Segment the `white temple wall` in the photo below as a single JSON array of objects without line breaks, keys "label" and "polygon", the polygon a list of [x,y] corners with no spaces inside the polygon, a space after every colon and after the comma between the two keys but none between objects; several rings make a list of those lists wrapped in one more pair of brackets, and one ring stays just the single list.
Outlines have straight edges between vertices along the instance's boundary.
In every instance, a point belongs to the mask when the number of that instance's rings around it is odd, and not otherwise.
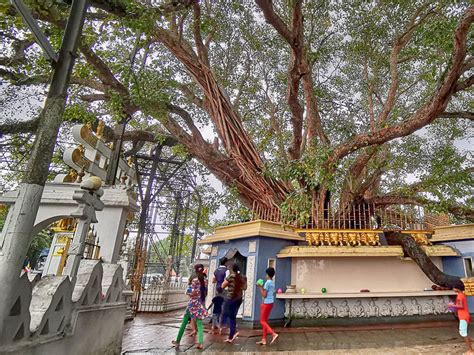
[{"label": "white temple wall", "polygon": [[[328,293],[349,293],[358,292],[363,289],[367,289],[373,292],[398,292],[421,291],[425,288],[431,288],[432,283],[413,260],[384,257],[368,257],[364,258],[358,257],[346,257],[342,258],[334,257],[332,258],[293,258],[292,263],[292,284],[296,285],[297,289],[305,288],[306,292],[320,293],[322,288],[326,288]],[[441,257],[433,257],[432,261],[442,270]]]},{"label": "white temple wall", "polygon": [[128,211],[121,207],[109,207],[96,213],[98,221],[94,226],[96,232],[99,237],[100,255],[105,262],[112,263],[117,263],[122,245],[125,226],[128,215]]},{"label": "white temple wall", "polygon": [[0,354],[20,354],[24,355],[57,354],[79,355],[88,354],[92,355],[120,354],[125,313],[126,306],[125,303],[119,303],[106,306],[93,306],[89,309],[84,309],[77,312],[77,317],[73,319],[72,332],[64,336],[60,335],[52,337],[48,339],[38,338],[26,341],[22,344],[16,344],[10,347],[0,349]]}]

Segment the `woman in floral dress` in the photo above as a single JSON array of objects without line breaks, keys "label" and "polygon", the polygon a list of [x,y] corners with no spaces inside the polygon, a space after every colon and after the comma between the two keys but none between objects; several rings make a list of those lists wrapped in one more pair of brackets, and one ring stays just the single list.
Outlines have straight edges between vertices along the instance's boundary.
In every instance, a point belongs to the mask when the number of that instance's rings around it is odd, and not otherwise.
[{"label": "woman in floral dress", "polygon": [[180,342],[185,330],[186,326],[190,319],[194,319],[196,322],[198,334],[198,342],[196,346],[199,350],[203,348],[203,329],[202,320],[207,317],[208,313],[205,307],[205,299],[207,295],[207,281],[204,272],[204,266],[201,264],[197,264],[193,267],[196,273],[192,280],[191,285],[187,293],[190,298],[183,320],[176,339],[173,343],[177,349],[179,346]]}]

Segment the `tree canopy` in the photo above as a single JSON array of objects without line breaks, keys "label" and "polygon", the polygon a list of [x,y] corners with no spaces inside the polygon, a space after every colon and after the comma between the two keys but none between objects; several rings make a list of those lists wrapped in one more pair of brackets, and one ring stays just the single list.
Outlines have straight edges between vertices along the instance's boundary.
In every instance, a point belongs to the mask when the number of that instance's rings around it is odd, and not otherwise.
[{"label": "tree canopy", "polygon": [[[266,207],[296,204],[300,196],[312,196],[313,203],[320,204],[330,192],[332,202],[341,206],[355,202],[370,202],[378,205],[415,204],[450,213],[462,220],[474,220],[472,149],[468,147],[473,134],[473,32],[474,8],[466,1],[398,1],[384,2],[346,1],[258,0],[254,2],[194,0],[155,1],[127,0],[93,0],[89,9],[66,111],[67,121],[93,121],[100,116],[110,124],[127,118],[130,126],[124,137],[135,145],[141,141],[156,141],[169,137],[179,143],[249,207],[256,203]],[[27,97],[33,93],[42,94],[52,69],[13,8],[7,6],[0,9],[5,15],[0,30],[5,56],[0,59],[0,75],[4,80],[2,90],[15,92]],[[58,49],[69,6],[53,1],[30,0],[26,2],[54,47]],[[33,132],[37,124],[32,112],[29,121],[17,121],[14,111],[10,117],[1,117],[0,134],[15,135]]]}]

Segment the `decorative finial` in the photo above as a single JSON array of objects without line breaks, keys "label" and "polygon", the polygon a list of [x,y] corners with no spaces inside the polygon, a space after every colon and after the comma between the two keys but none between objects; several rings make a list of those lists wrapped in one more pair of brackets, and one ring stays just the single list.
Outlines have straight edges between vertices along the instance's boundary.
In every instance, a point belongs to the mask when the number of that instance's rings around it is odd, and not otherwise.
[{"label": "decorative finial", "polygon": [[99,177],[95,176],[90,176],[90,177],[81,183],[80,187],[83,189],[85,189],[91,191],[96,191],[100,189],[102,185],[102,181]]},{"label": "decorative finial", "polygon": [[103,136],[103,132],[105,127],[105,122],[101,120],[99,120],[98,125],[96,131],[96,135],[100,140]]}]

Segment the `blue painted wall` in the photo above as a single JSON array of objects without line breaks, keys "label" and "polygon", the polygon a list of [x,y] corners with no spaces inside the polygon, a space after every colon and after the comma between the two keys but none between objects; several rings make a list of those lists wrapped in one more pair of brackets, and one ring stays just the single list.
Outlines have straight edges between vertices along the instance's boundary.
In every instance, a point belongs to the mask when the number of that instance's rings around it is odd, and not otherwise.
[{"label": "blue painted wall", "polygon": [[[268,266],[268,258],[276,258],[276,263],[275,290],[280,288],[284,291],[286,290],[286,286],[290,284],[291,280],[291,259],[289,258],[277,259],[276,254],[283,248],[290,245],[295,245],[295,242],[272,238],[264,238],[260,238],[258,247],[259,251],[257,262],[257,271],[256,269],[257,278],[265,279],[265,271]],[[269,319],[273,320],[284,318],[284,309],[285,305],[284,300],[276,299]],[[260,305],[262,302],[262,298],[257,289],[256,292],[256,299],[254,311],[256,321],[260,319]]]},{"label": "blue painted wall", "polygon": [[[254,309],[253,307],[252,317],[244,317],[243,319],[247,321],[258,322],[260,318],[260,306],[262,298],[255,285],[259,278],[265,279],[265,271],[268,266],[268,259],[271,258],[276,258],[276,291],[280,287],[284,291],[291,280],[291,258],[277,259],[276,255],[281,249],[287,246],[296,244],[296,242],[274,238],[262,237],[251,237],[215,243],[211,244],[218,247],[218,254],[210,260],[219,259],[226,255],[230,249],[236,249],[245,257],[256,255],[256,263],[255,278],[252,280],[248,279],[248,287],[254,287],[253,299]],[[284,318],[284,301],[275,299],[274,307],[270,316],[272,320]],[[248,248],[249,242],[257,241],[256,253],[249,253]]]},{"label": "blue painted wall", "polygon": [[[455,276],[462,277],[466,277],[463,257],[472,257],[474,262],[474,240],[463,240],[459,241],[450,241],[439,243],[450,246],[457,250],[462,257],[443,257],[442,259],[444,272]],[[470,296],[468,298],[467,296],[470,313],[474,313],[474,297]]]},{"label": "blue painted wall", "polygon": [[[257,257],[256,260],[258,262],[258,238],[254,237],[248,237],[250,238],[245,238],[234,240],[230,240],[227,242],[221,242],[213,243],[212,246],[218,246],[218,252],[216,257],[211,257],[211,259],[220,259],[225,256],[230,249],[237,249],[242,255],[246,257],[254,255]],[[249,253],[248,248],[250,241],[257,241],[257,252]],[[253,312],[253,317],[245,317],[242,319],[249,321],[253,321],[255,317],[255,312]],[[248,279],[248,287],[253,287],[251,286],[255,284],[256,280],[252,280]],[[253,302],[255,305],[255,292],[253,298]],[[245,269],[241,271],[245,274]],[[216,265],[219,265],[218,261]]]}]

